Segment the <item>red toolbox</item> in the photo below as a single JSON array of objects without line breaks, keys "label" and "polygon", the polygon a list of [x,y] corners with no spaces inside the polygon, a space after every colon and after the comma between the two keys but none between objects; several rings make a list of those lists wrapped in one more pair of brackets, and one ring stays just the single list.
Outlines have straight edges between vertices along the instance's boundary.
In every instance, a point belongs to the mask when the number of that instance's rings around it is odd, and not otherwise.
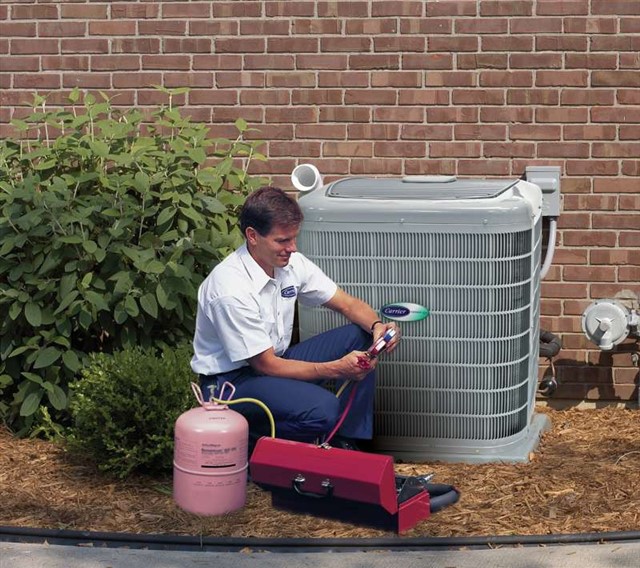
[{"label": "red toolbox", "polygon": [[[272,506],[297,512],[322,516],[359,524],[363,524],[403,533],[429,517],[432,511],[428,486],[422,478],[395,476],[393,458],[388,456],[278,439],[264,437],[258,440],[250,460],[250,473],[252,481],[259,486],[272,492]],[[447,504],[457,501],[459,492],[450,486],[437,486],[450,493]]]}]

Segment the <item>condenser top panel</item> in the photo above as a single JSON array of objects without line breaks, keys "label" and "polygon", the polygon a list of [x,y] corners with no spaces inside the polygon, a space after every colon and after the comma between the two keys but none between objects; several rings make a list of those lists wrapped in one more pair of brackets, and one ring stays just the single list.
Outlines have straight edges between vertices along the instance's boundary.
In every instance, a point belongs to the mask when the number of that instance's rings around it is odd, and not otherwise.
[{"label": "condenser top panel", "polygon": [[458,180],[454,177],[440,176],[409,176],[404,178],[348,178],[339,180],[329,185],[327,192],[327,197],[360,199],[427,200],[491,199],[499,195],[514,185],[518,180],[502,180],[470,179]]}]

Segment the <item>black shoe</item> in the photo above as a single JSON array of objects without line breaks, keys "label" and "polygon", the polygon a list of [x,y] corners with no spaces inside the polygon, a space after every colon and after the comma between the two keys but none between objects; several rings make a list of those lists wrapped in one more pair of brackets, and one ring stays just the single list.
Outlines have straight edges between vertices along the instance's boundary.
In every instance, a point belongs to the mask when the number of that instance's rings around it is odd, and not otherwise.
[{"label": "black shoe", "polygon": [[329,445],[332,447],[337,448],[354,451],[361,451],[354,439],[341,436],[336,436],[329,441]]}]

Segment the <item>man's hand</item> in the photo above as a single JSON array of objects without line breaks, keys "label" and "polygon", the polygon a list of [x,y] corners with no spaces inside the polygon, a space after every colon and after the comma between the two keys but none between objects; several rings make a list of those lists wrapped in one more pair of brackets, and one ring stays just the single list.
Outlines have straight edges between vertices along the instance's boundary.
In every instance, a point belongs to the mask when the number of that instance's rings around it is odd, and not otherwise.
[{"label": "man's hand", "polygon": [[394,322],[380,322],[375,325],[372,331],[373,339],[373,344],[389,330],[392,329],[396,331],[395,335],[388,344],[387,349],[386,347],[385,352],[390,353],[395,349],[399,341],[401,336],[401,332],[399,326]]},{"label": "man's hand", "polygon": [[370,359],[366,352],[358,351],[353,351],[332,363],[335,367],[336,379],[352,380],[358,382],[362,380],[377,366],[377,359]]}]

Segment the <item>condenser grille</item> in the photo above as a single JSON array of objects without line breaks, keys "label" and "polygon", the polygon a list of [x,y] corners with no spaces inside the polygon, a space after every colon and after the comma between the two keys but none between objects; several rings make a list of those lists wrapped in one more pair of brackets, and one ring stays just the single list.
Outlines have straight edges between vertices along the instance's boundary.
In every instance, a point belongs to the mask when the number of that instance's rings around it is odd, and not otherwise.
[{"label": "condenser grille", "polygon": [[[348,231],[336,224],[337,230],[328,230],[326,225],[306,225],[299,239],[299,248],[348,292],[363,299],[378,309],[387,304],[403,302],[419,304],[429,309],[432,315],[422,321],[401,323],[403,339],[398,350],[380,360],[375,405],[375,436],[406,447],[411,441],[420,440],[420,448],[451,442],[473,445],[474,441],[494,441],[512,437],[526,430],[532,413],[537,371],[539,272],[541,234],[539,221],[534,227],[509,233],[464,233],[423,230],[394,233],[366,230],[367,224]],[[300,327],[303,338],[343,323],[338,315],[324,309],[301,309]]]}]

